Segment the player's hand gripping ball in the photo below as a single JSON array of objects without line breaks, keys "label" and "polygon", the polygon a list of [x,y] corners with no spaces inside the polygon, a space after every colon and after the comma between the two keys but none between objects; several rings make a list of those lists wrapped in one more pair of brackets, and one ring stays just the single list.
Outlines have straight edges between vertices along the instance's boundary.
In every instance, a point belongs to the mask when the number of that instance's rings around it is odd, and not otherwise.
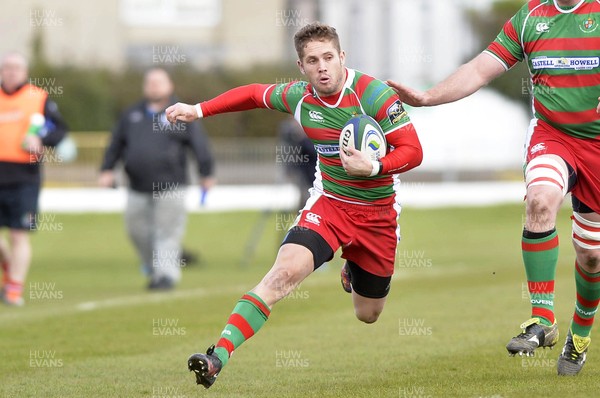
[{"label": "player's hand gripping ball", "polygon": [[341,150],[348,154],[347,148],[351,147],[367,154],[370,159],[376,161],[385,156],[387,151],[387,144],[384,133],[378,123],[372,117],[363,114],[352,117],[346,124],[341,131],[339,145]]}]

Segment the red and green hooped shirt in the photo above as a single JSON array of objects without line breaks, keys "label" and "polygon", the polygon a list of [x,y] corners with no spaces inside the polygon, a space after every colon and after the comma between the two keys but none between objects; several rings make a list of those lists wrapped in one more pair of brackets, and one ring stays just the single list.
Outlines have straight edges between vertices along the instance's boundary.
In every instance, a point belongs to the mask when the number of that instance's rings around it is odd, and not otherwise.
[{"label": "red and green hooped shirt", "polygon": [[579,138],[600,139],[600,116],[596,112],[600,90],[600,0],[583,0],[573,7],[563,9],[553,0],[530,0],[506,23],[496,39],[485,51],[498,59],[507,69],[520,61],[526,61],[530,72],[533,86],[533,100],[534,116],[544,121],[567,134]]},{"label": "red and green hooped shirt", "polygon": [[[346,79],[341,92],[330,97],[320,98],[308,82],[299,81],[282,84],[254,84],[233,89],[213,99],[200,104],[204,116],[256,108],[269,108],[292,114],[302,127],[315,146],[318,154],[317,172],[314,187],[326,195],[342,201],[365,204],[390,204],[394,202],[394,174],[409,170],[419,165],[422,157],[421,147],[412,124],[400,101],[391,88],[381,81],[352,69],[346,69]],[[371,177],[351,177],[343,169],[339,155],[339,138],[342,128],[351,117],[358,114],[366,114],[377,120],[385,134],[388,144],[393,150],[382,159],[384,175]]]}]

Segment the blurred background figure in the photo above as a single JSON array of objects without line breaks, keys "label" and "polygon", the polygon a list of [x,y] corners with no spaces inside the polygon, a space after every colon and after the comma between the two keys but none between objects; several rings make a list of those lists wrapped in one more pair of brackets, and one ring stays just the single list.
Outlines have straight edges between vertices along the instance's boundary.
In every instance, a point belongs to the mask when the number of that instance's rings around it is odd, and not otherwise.
[{"label": "blurred background figure", "polygon": [[315,178],[317,154],[313,144],[308,138],[301,127],[291,115],[280,123],[278,134],[281,143],[279,149],[278,160],[285,165],[286,176],[295,184],[299,191],[299,201],[294,210],[300,209],[309,197],[309,190],[312,186]]},{"label": "blurred background figure", "polygon": [[162,68],[153,68],[146,72],[143,83],[144,99],[125,111],[114,130],[102,164],[99,185],[105,187],[115,187],[115,167],[118,162],[122,162],[129,181],[128,197],[125,212],[126,228],[149,278],[148,289],[153,290],[171,290],[181,278],[181,268],[186,265],[181,248],[187,217],[185,205],[186,189],[188,178],[187,155],[190,148],[197,162],[201,188],[204,193],[214,185],[213,172],[213,162],[208,139],[201,124],[197,122],[169,124],[163,111],[176,101],[173,83],[168,73]]},{"label": "blurred background figure", "polygon": [[29,235],[36,227],[38,200],[41,183],[41,166],[46,148],[56,146],[66,134],[67,128],[58,110],[56,103],[49,99],[48,94],[45,90],[28,83],[28,63],[25,57],[19,53],[11,52],[4,55],[0,62],[0,228],[9,230],[9,243],[0,235],[0,262],[2,266],[2,299],[6,304],[20,306],[24,304],[22,296],[23,286],[31,263],[32,253]]}]

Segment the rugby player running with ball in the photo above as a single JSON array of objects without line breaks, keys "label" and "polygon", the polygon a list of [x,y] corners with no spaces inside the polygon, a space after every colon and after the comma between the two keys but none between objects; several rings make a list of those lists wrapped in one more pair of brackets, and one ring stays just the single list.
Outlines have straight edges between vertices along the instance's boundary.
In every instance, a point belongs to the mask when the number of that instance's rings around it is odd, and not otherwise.
[{"label": "rugby player running with ball", "polygon": [[[257,108],[273,109],[292,114],[313,142],[318,153],[316,177],[310,197],[283,241],[272,268],[254,289],[243,295],[233,310],[216,345],[209,348],[206,354],[193,354],[188,361],[188,369],[195,372],[197,383],[209,389],[235,349],[257,332],[267,320],[273,306],[323,263],[330,260],[337,249],[342,247],[342,257],[347,260],[342,270],[342,283],[346,291],[351,292],[356,316],[365,323],[375,323],[383,309],[393,273],[398,234],[397,218],[399,213],[394,187],[396,174],[410,170],[422,162],[422,149],[415,130],[394,91],[382,81],[344,66],[345,55],[335,29],[321,23],[312,23],[299,30],[294,38],[300,72],[307,77],[308,82],[300,81],[283,84],[252,84],[232,89],[213,99],[194,105],[178,103],[166,109],[168,120],[189,122],[202,117]],[[365,153],[349,148],[348,155],[338,149],[340,133],[349,118],[361,114],[369,115],[379,123],[392,150],[378,162],[370,160]]]}]

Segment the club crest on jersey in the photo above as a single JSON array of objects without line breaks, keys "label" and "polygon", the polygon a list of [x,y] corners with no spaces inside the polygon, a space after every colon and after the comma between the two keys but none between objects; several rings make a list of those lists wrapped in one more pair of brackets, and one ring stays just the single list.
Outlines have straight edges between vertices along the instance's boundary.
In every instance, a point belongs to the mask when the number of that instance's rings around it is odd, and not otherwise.
[{"label": "club crest on jersey", "polygon": [[394,124],[398,122],[403,118],[405,117],[407,113],[404,109],[400,101],[401,100],[396,100],[393,104],[388,107],[387,111],[387,115],[391,123]]},{"label": "club crest on jersey", "polygon": [[588,17],[588,18],[584,20],[582,24],[580,26],[580,30],[585,33],[589,33],[593,32],[597,29],[598,25],[592,18]]}]

